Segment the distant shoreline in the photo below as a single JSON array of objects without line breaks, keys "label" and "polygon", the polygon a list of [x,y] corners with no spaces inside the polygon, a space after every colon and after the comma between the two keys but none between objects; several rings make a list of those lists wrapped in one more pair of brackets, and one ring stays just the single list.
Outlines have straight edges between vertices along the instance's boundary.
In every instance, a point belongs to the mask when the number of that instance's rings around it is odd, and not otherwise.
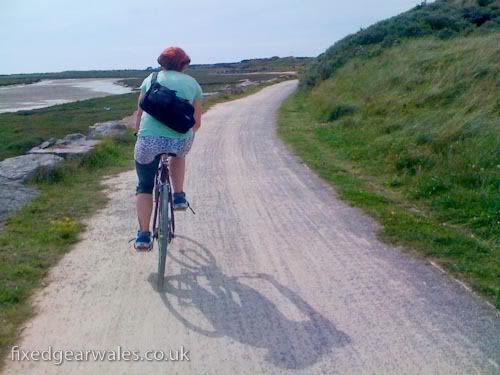
[{"label": "distant shoreline", "polygon": [[133,91],[131,88],[118,83],[119,78],[87,78],[83,79],[45,79],[29,84],[13,85],[0,87],[0,113],[10,113],[25,110],[30,110],[44,108],[55,105],[67,103],[99,97],[129,93]]},{"label": "distant shoreline", "polygon": [[24,86],[36,83],[41,81],[43,79],[37,78],[33,78],[35,79],[12,79],[12,81],[0,81],[0,88],[8,86],[12,87],[13,86]]}]

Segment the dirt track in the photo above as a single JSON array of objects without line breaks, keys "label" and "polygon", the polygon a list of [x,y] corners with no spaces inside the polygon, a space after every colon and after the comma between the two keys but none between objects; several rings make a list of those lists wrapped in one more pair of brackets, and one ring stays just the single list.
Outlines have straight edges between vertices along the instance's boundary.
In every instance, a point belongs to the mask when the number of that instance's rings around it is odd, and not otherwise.
[{"label": "dirt track", "polygon": [[204,127],[197,137],[188,161],[187,192],[197,213],[178,215],[178,234],[168,260],[166,289],[159,292],[154,289],[157,253],[136,254],[127,242],[136,230],[134,199],[135,172],[127,172],[108,180],[110,203],[90,220],[82,241],[51,272],[49,285],[36,295],[37,316],[28,323],[18,344],[23,349],[96,349],[148,350],[189,349],[189,362],[109,361],[66,362],[60,367],[48,362],[7,362],[5,372],[9,374],[243,374],[283,373],[296,369],[297,373],[352,374],[417,374],[498,373],[500,325],[494,309],[434,267],[376,239],[376,224],[359,211],[338,200],[336,193],[293,157],[275,136],[275,114],[280,102],[295,89],[297,83],[289,81],[269,87],[252,96],[215,107],[204,116]]}]

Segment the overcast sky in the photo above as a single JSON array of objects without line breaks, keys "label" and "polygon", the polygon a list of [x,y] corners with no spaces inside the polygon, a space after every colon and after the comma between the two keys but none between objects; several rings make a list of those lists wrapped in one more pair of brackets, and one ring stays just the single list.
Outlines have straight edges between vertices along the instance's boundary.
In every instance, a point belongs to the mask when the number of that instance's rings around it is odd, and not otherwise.
[{"label": "overcast sky", "polygon": [[248,58],[278,56],[317,56],[337,40],[375,22],[402,12],[416,5],[419,0],[270,0],[173,0],[93,0],[79,1],[57,0],[0,0],[0,74],[28,72],[50,72],[68,70],[143,68],[156,65],[156,58],[165,47],[175,45],[184,48],[194,63],[232,62]]}]

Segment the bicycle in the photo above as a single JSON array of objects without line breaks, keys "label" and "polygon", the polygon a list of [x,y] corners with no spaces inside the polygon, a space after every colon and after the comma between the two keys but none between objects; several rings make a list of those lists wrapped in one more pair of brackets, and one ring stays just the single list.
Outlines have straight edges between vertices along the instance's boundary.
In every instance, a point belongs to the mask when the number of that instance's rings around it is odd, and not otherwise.
[{"label": "bicycle", "polygon": [[159,290],[163,289],[167,253],[168,247],[175,235],[175,222],[173,204],[173,192],[170,180],[169,165],[169,157],[174,157],[177,155],[170,152],[166,154],[162,154],[160,160],[154,183],[154,193],[155,201],[153,223],[153,240],[158,240],[159,254],[157,284]]}]

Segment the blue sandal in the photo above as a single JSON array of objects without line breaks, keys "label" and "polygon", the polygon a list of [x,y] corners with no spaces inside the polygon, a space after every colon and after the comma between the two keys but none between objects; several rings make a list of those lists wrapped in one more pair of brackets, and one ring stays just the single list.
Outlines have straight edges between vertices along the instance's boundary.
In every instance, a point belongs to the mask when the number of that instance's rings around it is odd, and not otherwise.
[{"label": "blue sandal", "polygon": [[138,231],[134,244],[134,248],[138,251],[151,251],[153,246],[153,242],[151,236],[151,232],[147,231]]}]

